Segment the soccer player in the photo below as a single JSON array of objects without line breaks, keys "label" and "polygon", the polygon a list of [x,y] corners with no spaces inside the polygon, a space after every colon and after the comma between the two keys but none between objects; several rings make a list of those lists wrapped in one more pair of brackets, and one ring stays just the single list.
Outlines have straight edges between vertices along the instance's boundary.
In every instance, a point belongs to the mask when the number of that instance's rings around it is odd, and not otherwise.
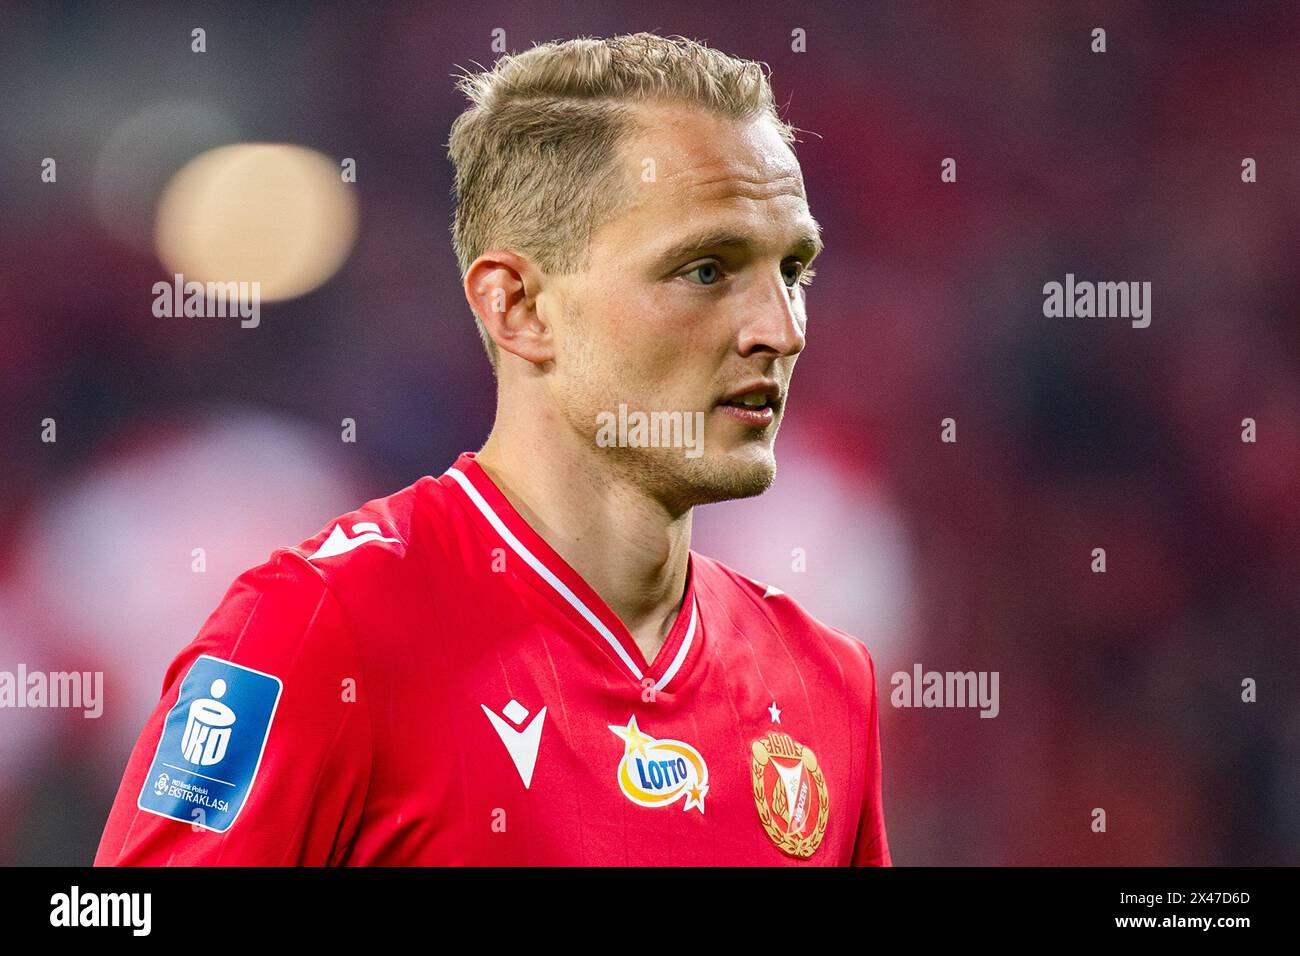
[{"label": "soccer player", "polygon": [[873,661],[862,642],[810,616],[789,596],[690,549],[693,506],[762,493],[776,474],[773,445],[806,329],[805,287],[821,242],[807,203],[791,127],[778,118],[764,68],[683,39],[642,34],[540,45],[459,81],[472,102],[450,132],[457,193],[454,242],[470,304],[499,383],[495,424],[483,448],[391,495],[371,501],[242,575],[166,673],[163,695],[132,752],[95,864],[208,865],[891,865],[882,810],[877,693]]}]

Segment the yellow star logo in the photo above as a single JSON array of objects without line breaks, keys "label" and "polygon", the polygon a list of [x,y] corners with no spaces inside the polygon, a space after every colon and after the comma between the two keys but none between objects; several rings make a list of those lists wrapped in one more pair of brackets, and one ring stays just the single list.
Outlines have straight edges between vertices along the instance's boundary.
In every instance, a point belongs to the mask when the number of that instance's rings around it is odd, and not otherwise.
[{"label": "yellow star logo", "polygon": [[643,757],[647,756],[644,749],[647,744],[653,743],[655,738],[643,734],[638,728],[635,715],[633,715],[626,727],[618,725],[607,725],[610,730],[625,741],[625,755],[634,752],[640,752]]},{"label": "yellow star logo", "polygon": [[707,794],[709,788],[707,784],[701,785],[697,783],[689,788],[686,793],[686,798],[683,810],[689,810],[693,806],[698,808],[702,814],[704,811],[703,797]]}]

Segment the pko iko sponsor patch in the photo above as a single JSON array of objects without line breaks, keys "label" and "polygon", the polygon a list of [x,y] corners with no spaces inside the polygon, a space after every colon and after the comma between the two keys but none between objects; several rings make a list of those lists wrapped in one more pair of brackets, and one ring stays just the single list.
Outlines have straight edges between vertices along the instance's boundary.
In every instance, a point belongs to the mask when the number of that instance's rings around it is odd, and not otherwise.
[{"label": "pko iko sponsor patch", "polygon": [[280,678],[207,655],[199,656],[183,680],[177,702],[167,716],[158,748],[138,799],[139,809],[217,832],[229,830],[244,805],[257,774],[282,687]]}]

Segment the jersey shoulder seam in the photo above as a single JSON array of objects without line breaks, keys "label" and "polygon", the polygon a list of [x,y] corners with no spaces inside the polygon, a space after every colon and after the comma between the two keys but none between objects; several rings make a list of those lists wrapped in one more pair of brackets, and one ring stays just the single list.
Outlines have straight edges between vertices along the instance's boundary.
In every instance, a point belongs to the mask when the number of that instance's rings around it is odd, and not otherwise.
[{"label": "jersey shoulder seam", "polygon": [[293,556],[309,568],[321,585],[323,592],[336,606],[343,625],[340,630],[353,669],[361,679],[360,698],[366,717],[366,757],[365,786],[360,817],[363,822],[369,801],[373,783],[375,738],[373,714],[368,701],[370,685],[366,678],[357,649],[354,633],[355,629],[353,618],[346,605],[335,593],[328,579],[305,555],[291,547],[277,548],[273,554],[280,553]]}]

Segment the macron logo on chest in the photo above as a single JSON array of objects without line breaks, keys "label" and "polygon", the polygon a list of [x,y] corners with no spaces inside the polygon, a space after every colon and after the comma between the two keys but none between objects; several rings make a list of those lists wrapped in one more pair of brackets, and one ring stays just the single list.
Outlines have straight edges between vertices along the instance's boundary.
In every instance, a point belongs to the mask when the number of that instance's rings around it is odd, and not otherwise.
[{"label": "macron logo on chest", "polygon": [[353,537],[349,537],[344,531],[341,524],[336,525],[317,551],[309,556],[308,560],[331,557],[346,553],[368,542],[377,541],[393,543],[402,543],[400,539],[384,537],[378,524],[371,522],[360,522],[352,525]]},{"label": "macron logo on chest", "polygon": [[544,705],[527,726],[516,729],[529,716],[529,711],[513,698],[502,711],[509,723],[484,705],[480,705],[508,752],[527,790],[530,786],[531,780],[536,763],[544,720],[547,709]]}]

